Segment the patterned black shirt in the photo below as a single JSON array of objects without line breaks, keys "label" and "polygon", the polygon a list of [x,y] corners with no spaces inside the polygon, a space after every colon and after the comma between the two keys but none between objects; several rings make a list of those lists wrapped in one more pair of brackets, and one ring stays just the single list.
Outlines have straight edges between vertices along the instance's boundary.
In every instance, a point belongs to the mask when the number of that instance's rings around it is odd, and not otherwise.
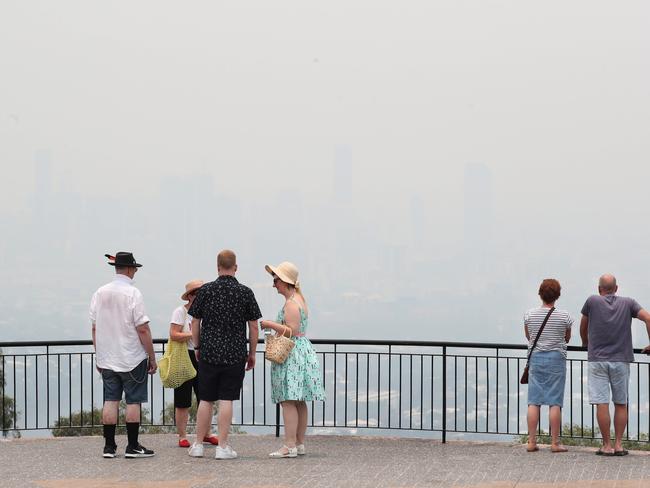
[{"label": "patterned black shirt", "polygon": [[200,360],[215,365],[233,365],[245,361],[248,354],[247,345],[246,322],[259,319],[261,312],[251,289],[239,283],[235,277],[225,275],[218,277],[215,281],[205,284],[199,289],[194,301],[188,312],[193,318],[201,319],[201,324],[199,344],[200,350]]}]

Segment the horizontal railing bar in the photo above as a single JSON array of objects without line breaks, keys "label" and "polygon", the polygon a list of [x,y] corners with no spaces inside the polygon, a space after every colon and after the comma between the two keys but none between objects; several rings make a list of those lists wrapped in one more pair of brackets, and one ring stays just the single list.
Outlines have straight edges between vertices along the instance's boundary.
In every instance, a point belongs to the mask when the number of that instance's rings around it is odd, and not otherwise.
[{"label": "horizontal railing bar", "polygon": [[[486,343],[476,342],[440,341],[417,341],[395,340],[368,340],[346,339],[309,339],[313,344],[330,345],[353,345],[386,346],[425,347],[443,347],[477,349],[498,349],[527,350],[527,344]],[[10,341],[0,342],[0,348],[21,347],[43,347],[48,346],[52,347],[63,346],[87,346],[92,345],[92,340],[59,340],[55,341]],[[586,348],[579,346],[568,346],[568,351],[585,352]],[[165,344],[168,338],[157,338],[153,340],[154,344]],[[642,354],[642,349],[634,349],[634,354]],[[336,355],[344,353],[347,351],[337,351]],[[264,343],[263,339],[259,339],[257,343]]]}]

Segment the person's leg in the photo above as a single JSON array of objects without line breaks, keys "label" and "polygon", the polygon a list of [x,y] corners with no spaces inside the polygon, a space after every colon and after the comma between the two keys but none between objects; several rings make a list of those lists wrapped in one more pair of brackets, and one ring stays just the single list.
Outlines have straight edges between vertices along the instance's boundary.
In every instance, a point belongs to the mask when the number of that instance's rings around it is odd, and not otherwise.
[{"label": "person's leg", "polygon": [[598,453],[612,454],[613,452],[610,439],[610,428],[611,420],[609,411],[610,393],[609,363],[605,362],[588,362],[588,380],[589,400],[592,405],[596,404],[596,415],[597,421],[602,437],[603,446]]},{"label": "person's leg", "polygon": [[615,404],[614,423],[615,435],[615,439],[614,450],[618,452],[622,452],[624,450],[622,444],[622,439],[627,425],[628,417],[628,410],[626,404]]},{"label": "person's leg", "polygon": [[296,444],[300,445],[304,444],[307,427],[308,419],[308,410],[306,402],[302,401],[296,402],[298,417],[298,422],[296,434]]},{"label": "person's leg", "polygon": [[628,399],[629,382],[630,368],[629,363],[618,362],[610,364],[610,373],[613,403],[615,408],[614,413],[614,420],[615,440],[614,449],[616,453],[625,453],[622,444],[622,439],[627,425],[628,417],[628,411],[627,407]]},{"label": "person's leg", "polygon": [[[218,415],[218,428],[219,446],[225,448],[228,444],[228,437],[232,422],[233,408],[233,402],[230,400],[219,400]],[[207,435],[207,428],[203,435]]]},{"label": "person's leg", "polygon": [[[199,365],[195,355],[195,350],[188,350],[188,353],[193,366],[197,372],[197,375],[191,380],[187,383],[191,384],[191,388],[188,399],[188,408],[192,408],[192,399],[191,392],[193,389],[197,404],[197,410],[200,403],[199,386]],[[211,437],[214,435],[212,433],[211,422],[209,422],[207,437]],[[189,410],[188,415],[189,417]]]},{"label": "person's leg", "polygon": [[187,425],[189,417],[189,407],[191,406],[192,392],[192,379],[184,383],[180,386],[174,389],[175,422],[178,436],[179,436],[179,445],[183,444],[187,445]]},{"label": "person's leg", "polygon": [[114,457],[115,453],[116,443],[115,438],[116,426],[118,418],[119,401],[105,401],[104,404],[102,413],[103,433],[105,441],[105,448],[112,448],[112,455],[109,456],[105,449],[105,456],[108,457]]},{"label": "person's leg", "polygon": [[551,450],[555,452],[565,452],[566,448],[561,445],[559,439],[561,433],[562,421],[562,412],[560,406],[554,405],[556,406],[550,406],[549,417],[550,421],[551,439]]},{"label": "person's leg", "polygon": [[292,448],[296,446],[296,436],[298,425],[298,409],[295,401],[286,401],[281,403],[284,423],[285,437],[285,445]]},{"label": "person's leg", "polygon": [[528,451],[532,451],[537,450],[537,430],[539,422],[540,412],[540,405],[528,405],[527,417],[528,429],[528,443],[527,447]]},{"label": "person's leg", "polygon": [[189,417],[189,408],[175,408],[175,420],[177,431],[178,436],[180,440],[186,439],[187,435],[187,431],[186,429]]},{"label": "person's leg", "polygon": [[210,429],[211,422],[212,418],[213,406],[213,402],[211,401],[201,400],[198,407],[197,411],[196,430],[196,443],[202,443],[203,438],[205,437]]},{"label": "person's leg", "polygon": [[562,431],[562,407],[564,399],[566,376],[566,359],[561,351],[553,351],[549,353],[548,378],[549,379],[547,396],[549,407],[549,421],[551,437],[551,451],[556,453],[568,451],[565,447],[560,444],[560,438]]},{"label": "person's leg", "polygon": [[[228,444],[229,432],[232,424],[233,408],[233,401],[239,400],[245,373],[245,362],[239,363],[218,368],[218,372],[216,386],[216,393],[219,400],[218,409],[218,426],[219,446],[216,454],[219,459],[223,459],[222,455],[226,455],[226,458],[230,458],[230,451],[226,454],[223,450],[228,451]],[[203,383],[201,382],[198,391],[203,392]],[[230,450],[236,457],[236,453],[230,449]]]},{"label": "person's leg", "polygon": [[148,402],[148,359],[144,359],[139,365],[129,372],[119,374],[123,384],[126,404],[126,410],[125,414],[128,442],[127,451],[124,456],[131,457],[140,457],[153,455],[153,451],[142,448],[138,441],[140,422],[141,408],[141,404]]},{"label": "person's leg", "polygon": [[605,453],[612,453],[613,451],[611,444],[610,436],[611,434],[610,430],[611,420],[609,409],[609,404],[600,403],[596,405],[596,415],[598,424],[602,437],[603,446],[601,451]]},{"label": "person's leg", "polygon": [[130,404],[127,404],[125,416],[128,441],[128,446],[136,449],[139,445],[138,436],[139,438],[140,416],[141,408],[139,403],[134,403]]},{"label": "person's leg", "polygon": [[118,417],[119,401],[105,401],[104,404],[102,414],[102,423],[105,425],[114,425],[117,423]]},{"label": "person's leg", "polygon": [[107,369],[101,371],[103,387],[104,404],[102,411],[103,436],[105,440],[104,453],[104,457],[115,457],[116,451],[116,443],[115,439],[116,425],[118,420],[119,402],[123,394],[123,387],[119,375]]}]

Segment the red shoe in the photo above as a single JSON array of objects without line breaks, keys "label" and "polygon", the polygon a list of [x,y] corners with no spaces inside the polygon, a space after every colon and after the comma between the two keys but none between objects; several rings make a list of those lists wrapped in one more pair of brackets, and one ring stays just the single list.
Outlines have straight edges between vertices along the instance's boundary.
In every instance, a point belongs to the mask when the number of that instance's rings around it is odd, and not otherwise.
[{"label": "red shoe", "polygon": [[208,436],[204,437],[203,442],[204,443],[208,443],[216,446],[217,445],[219,444],[218,437],[214,435],[210,436]]},{"label": "red shoe", "polygon": [[187,448],[191,447],[190,446],[190,442],[186,439],[179,439],[178,443],[178,447]]}]

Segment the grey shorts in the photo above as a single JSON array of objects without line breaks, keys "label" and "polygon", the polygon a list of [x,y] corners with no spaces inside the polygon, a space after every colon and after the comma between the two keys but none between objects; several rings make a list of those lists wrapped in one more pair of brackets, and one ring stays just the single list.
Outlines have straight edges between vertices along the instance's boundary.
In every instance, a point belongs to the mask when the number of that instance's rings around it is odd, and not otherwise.
[{"label": "grey shorts", "polygon": [[148,359],[145,359],[137,366],[132,370],[128,372],[116,372],[111,370],[105,369],[101,372],[103,384],[104,401],[121,401],[124,392],[126,404],[137,404],[146,403],[148,399],[147,385],[148,383]]},{"label": "grey shorts", "polygon": [[627,404],[628,400],[628,392],[630,372],[630,367],[629,363],[623,362],[588,362],[588,385],[590,404],[608,404],[610,401],[610,387],[613,403],[618,404]]}]

